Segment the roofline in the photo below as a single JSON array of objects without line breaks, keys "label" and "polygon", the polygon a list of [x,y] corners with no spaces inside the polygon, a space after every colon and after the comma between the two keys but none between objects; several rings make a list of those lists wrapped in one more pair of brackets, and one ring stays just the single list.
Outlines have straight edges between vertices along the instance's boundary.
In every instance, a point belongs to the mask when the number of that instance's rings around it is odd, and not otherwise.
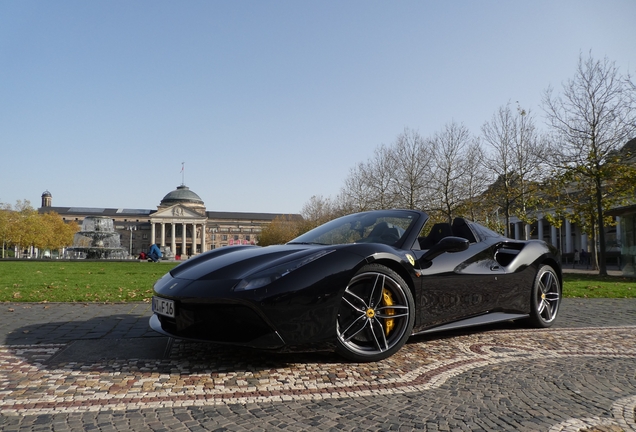
[{"label": "roofline", "polygon": [[[83,211],[70,211],[73,209],[79,209],[79,207],[67,207],[58,206],[56,207],[42,207],[38,209],[39,213],[55,212],[59,214],[70,215],[92,215],[115,216],[132,216],[147,217],[157,212],[157,210],[139,209],[98,208],[87,207],[81,208]],[[249,219],[272,220],[277,217],[290,216],[294,219],[302,219],[301,214],[277,213],[247,212],[215,211],[206,211],[206,217],[213,219]],[[126,210],[137,210],[131,211],[126,212]]]}]

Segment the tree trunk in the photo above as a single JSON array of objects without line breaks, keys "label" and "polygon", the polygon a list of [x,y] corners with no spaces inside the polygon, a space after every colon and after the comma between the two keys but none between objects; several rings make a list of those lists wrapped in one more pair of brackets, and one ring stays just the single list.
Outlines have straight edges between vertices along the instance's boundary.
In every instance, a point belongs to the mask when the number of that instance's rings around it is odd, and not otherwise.
[{"label": "tree trunk", "polygon": [[605,253],[606,243],[605,245],[604,214],[602,204],[602,198],[601,179],[597,177],[596,182],[596,199],[598,222],[598,233],[599,243],[598,260],[599,276],[607,276],[607,271],[605,257]]},{"label": "tree trunk", "polygon": [[598,254],[597,256],[598,251],[596,239],[596,229],[594,225],[595,225],[594,223],[592,227],[591,240],[591,251],[589,255],[590,263],[590,268],[593,270],[598,270]]}]

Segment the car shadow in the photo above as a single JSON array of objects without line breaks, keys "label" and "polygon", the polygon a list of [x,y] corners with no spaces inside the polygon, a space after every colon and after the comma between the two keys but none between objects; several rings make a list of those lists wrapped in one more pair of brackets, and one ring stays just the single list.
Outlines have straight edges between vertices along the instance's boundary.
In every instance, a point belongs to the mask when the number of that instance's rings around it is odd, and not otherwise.
[{"label": "car shadow", "polygon": [[[221,371],[229,372],[254,371],[282,368],[295,364],[352,364],[330,350],[310,352],[298,350],[289,352],[261,350],[211,343],[177,340],[152,331],[148,326],[147,317],[121,314],[96,317],[83,321],[65,321],[26,325],[7,333],[4,343],[10,353],[39,368],[49,369],[118,371],[123,368],[149,370],[168,374],[176,369],[182,372]],[[413,336],[408,340],[408,344],[424,343],[429,340],[441,340],[474,333],[524,328],[521,324],[509,321],[462,329],[449,330]]]},{"label": "car shadow", "polygon": [[154,372],[169,373],[176,369],[196,373],[203,371],[214,371],[237,372],[283,368],[295,363],[342,363],[342,359],[335,354],[327,351],[307,352],[275,352],[211,343],[177,340],[157,333],[149,328],[147,317],[125,315],[98,316],[84,321],[76,320],[24,325],[7,333],[4,339],[4,348],[12,355],[40,369],[59,369],[75,371],[98,370],[102,372],[126,370],[150,370]]}]

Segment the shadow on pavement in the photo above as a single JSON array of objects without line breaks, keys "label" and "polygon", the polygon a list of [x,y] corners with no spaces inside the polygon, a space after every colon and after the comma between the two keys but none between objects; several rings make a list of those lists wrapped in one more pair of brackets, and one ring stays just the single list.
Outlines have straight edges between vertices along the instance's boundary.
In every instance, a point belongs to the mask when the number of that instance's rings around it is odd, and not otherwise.
[{"label": "shadow on pavement", "polygon": [[4,346],[10,353],[37,367],[79,370],[119,371],[123,368],[149,370],[168,373],[178,370],[185,372],[190,371],[198,373],[205,370],[239,371],[244,370],[263,370],[286,367],[294,363],[331,363],[342,362],[341,358],[330,352],[284,353],[209,343],[176,340],[150,330],[145,317],[116,314],[109,316],[101,316],[82,321],[78,320],[31,324],[16,328],[5,335]]},{"label": "shadow on pavement", "polygon": [[[148,317],[130,314],[104,314],[87,319],[58,319],[54,322],[35,322],[33,315],[23,325],[18,321],[6,321],[3,327],[5,349],[10,353],[37,367],[83,370],[117,371],[127,368],[169,372],[198,373],[214,370],[219,371],[263,370],[287,367],[291,364],[332,363],[346,363],[343,359],[332,352],[281,353],[208,343],[175,340],[154,332],[148,326]],[[564,299],[561,312],[553,328],[598,327],[636,325],[636,299]],[[464,334],[525,328],[521,322],[504,322],[477,327],[422,335],[410,338],[409,344],[425,343],[429,340],[442,340]]]}]

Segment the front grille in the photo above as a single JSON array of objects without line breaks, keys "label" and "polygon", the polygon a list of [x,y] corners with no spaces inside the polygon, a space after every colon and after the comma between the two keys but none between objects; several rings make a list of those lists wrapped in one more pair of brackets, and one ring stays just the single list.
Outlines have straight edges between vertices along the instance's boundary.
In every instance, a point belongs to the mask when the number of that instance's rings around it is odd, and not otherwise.
[{"label": "front grille", "polygon": [[232,343],[247,343],[274,331],[251,309],[243,305],[225,304],[204,305],[184,304],[177,304],[175,319],[159,315],[160,321],[164,330],[179,337],[206,340],[215,342]]}]

